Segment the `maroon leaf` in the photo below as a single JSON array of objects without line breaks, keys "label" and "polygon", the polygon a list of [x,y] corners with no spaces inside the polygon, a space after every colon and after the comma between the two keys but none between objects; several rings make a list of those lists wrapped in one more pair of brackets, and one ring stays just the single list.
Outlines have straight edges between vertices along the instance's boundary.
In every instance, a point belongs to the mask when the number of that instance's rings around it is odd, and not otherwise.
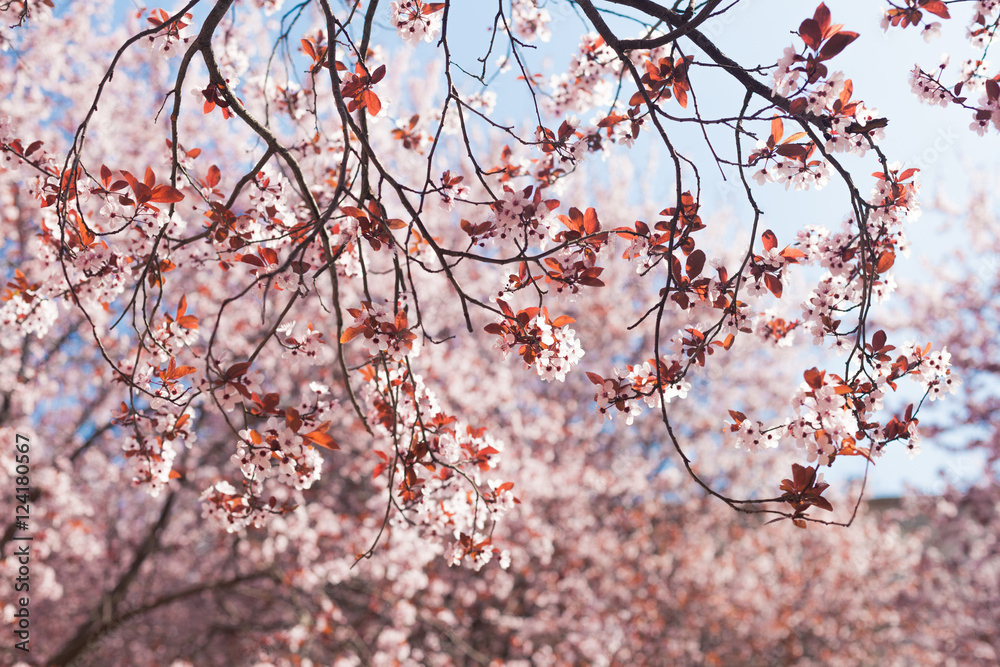
[{"label": "maroon leaf", "polygon": [[832,36],[823,47],[820,52],[821,59],[830,59],[838,54],[858,37],[858,33],[842,31]]},{"label": "maroon leaf", "polygon": [[920,5],[921,9],[925,10],[938,16],[947,19],[951,18],[946,5],[942,0],[921,0]]},{"label": "maroon leaf", "polygon": [[706,259],[705,253],[700,249],[694,251],[687,259],[685,270],[689,278],[693,279],[698,276],[702,272]]},{"label": "maroon leaf", "polygon": [[780,298],[782,294],[783,288],[782,284],[779,278],[772,274],[764,274],[763,278],[766,286],[772,293],[775,297]]},{"label": "maroon leaf", "polygon": [[799,35],[810,49],[817,50],[822,39],[822,33],[819,25],[815,19],[805,19],[801,24],[799,30]]}]

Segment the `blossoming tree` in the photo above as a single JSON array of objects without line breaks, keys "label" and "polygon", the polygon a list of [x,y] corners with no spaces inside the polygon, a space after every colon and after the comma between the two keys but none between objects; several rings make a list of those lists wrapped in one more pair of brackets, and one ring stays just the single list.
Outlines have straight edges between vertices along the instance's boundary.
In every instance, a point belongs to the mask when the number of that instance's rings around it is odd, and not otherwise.
[{"label": "blossoming tree", "polygon": [[[918,171],[882,151],[888,123],[836,65],[867,27],[820,6],[774,19],[796,33],[759,67],[735,61],[704,28],[744,4],[709,0],[670,7],[645,0],[567,3],[557,18],[533,0],[490,5],[488,40],[470,46],[466,32],[484,18],[463,3],[219,1],[140,11],[110,29],[96,18],[115,13],[111,3],[88,0],[61,6],[24,0],[3,4],[0,197],[7,285],[0,308],[2,460],[12,470],[15,434],[30,439],[35,648],[25,664],[388,664],[593,663],[770,664],[820,659],[830,664],[939,662],[951,650],[939,634],[910,642],[939,597],[913,573],[941,571],[917,538],[860,513],[864,485],[828,490],[819,468],[856,456],[875,463],[887,448],[919,449],[918,414],[961,383],[949,365],[965,334],[917,344],[874,321],[896,286],[891,273],[920,209]],[[947,82],[944,68],[909,73],[920,100],[968,108],[977,132],[1000,126],[1000,86],[981,61]],[[756,195],[765,189],[819,190],[834,181],[842,193],[842,228],[766,223]],[[917,28],[933,38],[952,2],[887,3],[883,28]],[[999,24],[997,3],[979,0],[970,11],[972,42],[985,53]],[[716,171],[743,196],[742,210],[724,212],[705,185]],[[536,47],[571,35],[576,46],[550,76]],[[999,650],[970,630],[959,649],[987,661]],[[636,174],[633,162],[659,150],[665,164]],[[957,578],[961,601],[990,588]],[[923,397],[907,405],[892,397],[907,382]],[[631,184],[647,180],[651,189],[638,204]],[[852,527],[800,531],[811,522]],[[996,550],[977,556],[995,568]]]}]

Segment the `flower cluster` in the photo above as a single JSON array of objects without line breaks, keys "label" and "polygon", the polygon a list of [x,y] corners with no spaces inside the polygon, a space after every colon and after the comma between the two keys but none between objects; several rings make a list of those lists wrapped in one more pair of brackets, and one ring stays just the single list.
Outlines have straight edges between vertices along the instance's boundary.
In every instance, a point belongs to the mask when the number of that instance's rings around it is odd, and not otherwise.
[{"label": "flower cluster", "polygon": [[[942,78],[949,62],[949,54],[943,54],[937,73],[932,75],[916,64],[910,74],[911,90],[920,102],[946,107],[950,104],[957,104],[972,112],[973,120],[969,127],[982,137],[991,126],[1000,130],[1000,73],[990,77],[990,63],[984,59],[1000,30],[1000,22],[997,18],[999,3],[994,0],[979,0],[975,4],[967,31],[967,37],[972,47],[981,53],[981,58],[964,60],[961,72],[954,83],[944,84]],[[891,26],[919,28],[926,42],[941,34],[941,22],[929,21],[925,12],[944,19],[951,18],[946,2],[923,0],[917,5],[885,9],[881,26],[885,31]],[[968,101],[977,93],[980,97],[974,105]]]},{"label": "flower cluster", "polygon": [[260,528],[264,526],[269,515],[265,509],[253,507],[248,500],[249,496],[238,490],[228,481],[222,480],[209,487],[200,495],[199,500],[202,504],[202,517],[210,523],[231,533],[238,532],[249,526]]},{"label": "flower cluster", "polygon": [[757,452],[761,449],[777,448],[783,429],[783,424],[765,429],[762,422],[751,420],[741,413],[731,410],[731,415],[736,422],[729,427],[730,431],[736,433],[736,447],[751,452]]},{"label": "flower cluster", "polygon": [[182,297],[175,314],[166,313],[152,334],[155,344],[152,349],[152,360],[160,364],[167,363],[184,348],[189,346],[198,340],[198,318],[186,312],[187,306],[186,297]]},{"label": "flower cluster", "polygon": [[901,351],[904,361],[911,372],[916,373],[916,380],[924,389],[932,401],[940,399],[946,395],[955,393],[962,384],[962,380],[953,374],[950,367],[951,354],[944,348],[939,351],[932,352],[913,343],[907,343],[902,346]]},{"label": "flower cluster", "polygon": [[911,91],[920,102],[928,104],[946,107],[953,97],[952,93],[936,79],[922,70],[918,64],[911,70],[909,79]]},{"label": "flower cluster", "polygon": [[442,174],[441,181],[441,187],[438,191],[441,201],[441,205],[442,209],[449,211],[453,210],[456,200],[460,200],[466,198],[469,194],[469,188],[463,183],[464,177],[460,175],[452,175],[450,171],[446,171]]},{"label": "flower cluster", "polygon": [[539,8],[537,0],[513,0],[512,7],[512,21],[514,30],[518,37],[527,42],[538,40],[548,42],[551,37],[551,33],[547,25],[551,22],[551,16],[545,8]]},{"label": "flower cluster", "polygon": [[484,478],[483,474],[497,467],[505,445],[482,428],[476,428],[445,412],[420,375],[412,374],[406,366],[394,364],[386,367],[363,366],[361,372],[366,381],[361,395],[369,406],[367,418],[379,437],[386,440],[391,454],[375,451],[380,461],[374,470],[374,478],[385,482],[404,514],[399,523],[417,527],[423,537],[442,543],[450,543],[449,564],[466,562],[477,570],[501,551],[492,544],[490,525],[507,513],[518,501],[512,493],[513,483]]},{"label": "flower cluster", "polygon": [[802,384],[791,400],[797,416],[787,425],[788,435],[799,445],[807,449],[807,460],[811,462],[819,459],[820,464],[828,465],[838,450],[839,443],[852,438],[857,429],[857,421],[846,396],[850,390],[837,375],[806,371],[806,382]]},{"label": "flower cluster", "polygon": [[584,113],[595,107],[605,107],[610,105],[613,99],[615,88],[608,78],[618,73],[622,66],[615,53],[596,33],[583,36],[578,51],[572,58],[566,74],[555,75],[549,80],[550,97],[542,101],[545,107],[553,116],[563,117],[571,113]]},{"label": "flower cluster", "polygon": [[[259,222],[273,221],[282,222],[294,222],[294,215],[290,210],[288,204],[288,195],[290,186],[286,178],[268,163],[254,178],[253,186],[249,188],[249,203],[251,208],[248,212]],[[262,239],[251,237],[250,241],[257,241]]]},{"label": "flower cluster", "polygon": [[[733,422],[727,426],[736,436],[736,445],[754,451],[762,447],[774,447],[783,435],[790,437],[797,446],[806,450],[808,460],[829,466],[836,456],[880,457],[889,442],[902,440],[912,456],[919,452],[919,434],[913,404],[909,406],[902,418],[894,417],[882,424],[875,415],[882,409],[886,388],[897,389],[896,380],[910,375],[933,401],[957,390],[962,382],[950,370],[951,355],[944,349],[931,353],[929,344],[923,348],[908,342],[893,357],[894,346],[888,345],[885,333],[878,330],[864,346],[864,362],[872,368],[864,377],[845,382],[841,377],[812,368],[804,373],[805,380],[791,400],[796,416],[780,425],[765,429],[762,423],[750,420],[742,412],[730,411]],[[872,442],[869,447],[861,447],[863,439]]]},{"label": "flower cluster", "polygon": [[391,13],[390,24],[395,27],[400,38],[407,42],[432,41],[437,38],[441,30],[441,10],[445,7],[444,3],[427,3],[420,0],[404,0],[400,2],[391,2],[390,7]]},{"label": "flower cluster", "polygon": [[325,345],[322,332],[314,329],[312,323],[308,323],[305,333],[297,337],[293,336],[296,322],[292,321],[279,326],[278,332],[285,337],[280,340],[283,347],[282,358],[300,359],[308,363],[318,363],[320,354]]},{"label": "flower cluster", "polygon": [[[250,362],[241,362],[231,366],[217,383],[216,399],[234,389],[251,403],[245,410],[246,418],[258,422],[239,431],[239,441],[231,460],[240,470],[244,478],[242,490],[238,494],[233,486],[225,482],[216,483],[202,494],[203,513],[232,533],[248,526],[261,527],[270,516],[288,513],[298,504],[294,494],[310,488],[320,478],[323,461],[317,447],[338,450],[340,445],[327,433],[332,422],[319,420],[329,417],[333,402],[323,401],[313,404],[303,401],[302,409],[281,406],[281,396],[276,392],[259,395],[249,389],[259,383],[249,371]],[[278,497],[286,498],[280,503]]]},{"label": "flower cluster", "polygon": [[772,91],[777,94],[787,97],[798,90],[798,80],[803,71],[792,68],[798,54],[793,46],[784,47],[783,56],[777,61],[777,65],[772,77]]},{"label": "flower cluster", "polygon": [[546,308],[527,308],[515,314],[505,301],[498,299],[496,303],[501,308],[503,318],[486,326],[484,331],[499,336],[494,346],[504,360],[516,347],[518,356],[522,357],[526,369],[534,366],[539,376],[544,380],[564,381],[568,372],[583,357],[584,352],[573,330],[568,327],[574,320],[566,315],[551,321]]},{"label": "flower cluster", "polygon": [[477,230],[476,236],[491,238],[496,244],[502,247],[517,245],[524,247],[534,244],[544,246],[549,239],[555,225],[555,217],[552,212],[559,203],[555,200],[542,200],[543,190],[529,186],[520,191],[516,191],[505,185],[503,196],[491,205],[493,213],[482,231]]},{"label": "flower cluster", "polygon": [[369,355],[374,356],[385,353],[391,361],[400,362],[407,356],[419,351],[419,347],[414,345],[417,339],[407,322],[407,311],[401,308],[394,312],[382,305],[363,300],[361,308],[348,308],[348,312],[355,318],[354,323],[342,332],[340,342],[345,343],[359,336],[363,336],[363,343]]},{"label": "flower cluster", "polygon": [[158,496],[172,477],[177,475],[172,469],[173,462],[176,456],[176,452],[171,441],[163,439],[162,435],[149,438],[138,436],[128,437],[123,446],[126,458],[133,461],[134,473],[132,483],[136,486],[144,485],[149,494],[154,497]]},{"label": "flower cluster", "polygon": [[754,180],[761,185],[767,182],[773,182],[784,183],[786,189],[791,188],[795,190],[806,190],[812,187],[816,189],[822,189],[830,181],[830,166],[825,160],[816,160],[808,162],[800,160],[778,160],[772,161],[766,160],[761,168],[753,174]]},{"label": "flower cluster", "polygon": [[594,397],[597,408],[598,421],[602,423],[613,419],[612,407],[623,415],[626,423],[631,425],[636,417],[642,412],[640,402],[644,402],[650,408],[655,409],[660,407],[661,399],[669,404],[673,398],[685,399],[691,387],[691,383],[683,378],[681,362],[665,358],[658,365],[654,365],[654,361],[650,360],[637,365],[627,365],[624,375],[618,368],[614,369],[615,378],[606,379],[595,373],[587,372],[588,378],[598,387]]},{"label": "flower cluster", "polygon": [[170,15],[162,9],[154,9],[146,20],[154,27],[159,27],[158,31],[144,38],[146,45],[152,52],[161,54],[164,59],[168,59],[172,56],[182,51],[184,46],[193,39],[194,35],[189,28],[192,18],[192,14],[188,13],[170,22]]},{"label": "flower cluster", "polygon": [[747,166],[760,166],[751,176],[760,185],[770,182],[784,183],[786,189],[793,186],[797,190],[808,189],[812,186],[819,190],[829,182],[830,168],[828,163],[821,159],[811,159],[816,151],[816,146],[813,142],[793,143],[806,135],[803,131],[784,138],[783,122],[778,116],[772,120],[770,136],[765,140],[758,140],[755,150],[749,155]]},{"label": "flower cluster", "polygon": [[20,338],[30,335],[40,338],[44,336],[57,319],[58,309],[54,302],[37,296],[40,285],[28,285],[24,280],[24,274],[18,272],[19,283],[13,291],[8,287],[0,298],[3,304],[0,308],[0,346],[13,347]]},{"label": "flower cluster", "polygon": [[291,419],[280,420],[276,417],[269,417],[265,425],[256,429],[243,429],[239,433],[241,439],[232,460],[251,484],[251,489],[258,495],[262,492],[264,479],[276,478],[280,483],[299,489],[308,489],[320,476],[323,459],[313,445],[301,435],[296,427],[301,428],[301,420]]}]

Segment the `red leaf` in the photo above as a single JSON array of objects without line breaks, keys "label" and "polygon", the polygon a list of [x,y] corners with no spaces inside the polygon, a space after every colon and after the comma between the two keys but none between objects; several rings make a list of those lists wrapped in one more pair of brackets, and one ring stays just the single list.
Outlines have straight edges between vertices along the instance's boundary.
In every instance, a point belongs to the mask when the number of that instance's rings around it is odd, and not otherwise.
[{"label": "red leaf", "polygon": [[814,367],[804,372],[804,379],[811,388],[818,389],[822,386],[825,375],[825,371],[820,371]]},{"label": "red leaf", "polygon": [[269,265],[273,265],[278,263],[278,256],[276,251],[272,248],[268,248],[260,248],[258,251],[262,259]]},{"label": "red leaf", "polygon": [[879,257],[876,268],[879,273],[883,273],[889,270],[894,265],[895,255],[891,250],[886,250]]},{"label": "red leaf", "polygon": [[266,393],[262,400],[261,405],[264,410],[268,412],[272,411],[276,408],[280,401],[280,395],[277,393]]},{"label": "red leaf", "polygon": [[42,146],[44,142],[40,141],[35,141],[30,144],[24,152],[25,157],[29,156]]},{"label": "red leaf", "polygon": [[367,327],[363,326],[358,326],[354,327],[349,327],[344,330],[340,338],[340,344],[346,343],[366,331]]},{"label": "red leaf", "polygon": [[681,273],[681,265],[679,259],[675,256],[671,256],[671,272],[675,282],[679,283],[683,283],[683,277]]},{"label": "red leaf", "polygon": [[781,251],[780,256],[792,262],[805,257],[805,253],[799,249],[789,246]]},{"label": "red leaf", "polygon": [[772,274],[764,274],[763,278],[766,286],[776,298],[780,298],[782,294],[783,288],[781,281],[778,277]]},{"label": "red leaf", "polygon": [[687,97],[686,86],[680,83],[676,83],[673,88],[676,100],[682,108],[687,108]]},{"label": "red leaf", "polygon": [[812,467],[805,467],[798,464],[792,464],[794,484],[797,490],[804,491],[810,487],[815,477],[814,475],[815,471]]},{"label": "red leaf", "polygon": [[382,100],[380,100],[376,94],[369,90],[365,90],[361,95],[361,101],[364,102],[365,107],[372,116],[377,116],[378,112],[382,110]]},{"label": "red leaf", "polygon": [[840,97],[841,104],[845,106],[849,103],[853,92],[853,84],[851,79],[846,79]]},{"label": "red leaf", "polygon": [[305,39],[301,39],[300,42],[302,46],[304,52],[314,61],[316,60],[316,53],[313,46],[311,40]]},{"label": "red leaf", "polygon": [[598,125],[599,128],[604,128],[611,127],[624,120],[626,120],[626,117],[621,115],[612,113],[612,114],[606,117],[599,122]]},{"label": "red leaf", "polygon": [[826,499],[820,496],[811,496],[810,499],[811,503],[815,506],[828,511],[833,511],[833,508],[830,502]]},{"label": "red leaf", "polygon": [[189,329],[198,329],[198,318],[193,315],[183,315],[185,316],[178,317],[176,321],[178,325],[184,328]]},{"label": "red leaf", "polygon": [[830,24],[830,19],[831,15],[829,10],[823,2],[816,9],[814,13],[813,19],[817,24],[821,32],[825,34],[826,31]]},{"label": "red leaf", "polygon": [[179,190],[169,185],[163,184],[153,188],[148,201],[159,203],[175,203],[183,200],[184,196]]},{"label": "red leaf", "polygon": [[130,172],[122,170],[121,173],[123,177],[135,193],[139,185],[138,181]]},{"label": "red leaf", "polygon": [[858,37],[858,33],[843,31],[832,36],[821,49],[820,54],[820,59],[830,59],[838,54]]},{"label": "red leaf", "polygon": [[942,18],[948,19],[951,18],[946,5],[942,0],[923,0],[919,3],[921,8]]},{"label": "red leaf", "polygon": [[388,468],[389,461],[388,457],[385,453],[378,451],[374,452],[378,457],[382,459],[382,462],[378,464],[375,468],[373,472],[372,479],[376,478],[383,472]]},{"label": "red leaf", "polygon": [[996,101],[1000,96],[1000,85],[995,80],[991,79],[987,79],[985,83],[988,97],[991,101]]},{"label": "red leaf", "polygon": [[261,259],[254,255],[244,255],[239,258],[241,262],[250,264],[254,266],[261,267],[266,266]]},{"label": "red leaf", "polygon": [[225,373],[225,379],[230,380],[245,375],[250,366],[250,362],[239,362],[234,364],[227,369]]},{"label": "red leaf", "polygon": [[817,50],[822,39],[822,31],[816,20],[812,19],[805,19],[800,25],[799,34],[806,46],[814,50]]},{"label": "red leaf", "polygon": [[151,189],[143,183],[139,182],[135,183],[134,190],[138,203],[142,204],[148,202],[152,193]]},{"label": "red leaf", "polygon": [[763,246],[766,251],[769,251],[777,247],[777,238],[775,234],[772,230],[767,230],[762,234],[761,238]]},{"label": "red leaf", "polygon": [[287,426],[294,432],[298,432],[302,425],[302,421],[301,417],[296,409],[292,407],[288,407],[285,411],[285,418]]},{"label": "red leaf", "polygon": [[341,449],[333,438],[324,432],[318,430],[302,435],[303,438],[319,446],[335,451]]},{"label": "red leaf", "polygon": [[581,275],[578,282],[583,285],[587,286],[596,287],[601,287],[606,286],[604,282],[598,278],[597,278],[592,275]]},{"label": "red leaf", "polygon": [[808,155],[812,148],[812,144],[792,144],[786,143],[778,146],[774,151],[783,157],[787,157],[795,159],[803,159]]},{"label": "red leaf", "polygon": [[351,206],[343,206],[339,209],[346,215],[358,219],[367,219],[367,214],[362,210],[358,208]]},{"label": "red leaf", "polygon": [[689,278],[692,279],[696,278],[702,272],[706,259],[705,253],[700,249],[694,251],[687,259],[685,270]]}]

